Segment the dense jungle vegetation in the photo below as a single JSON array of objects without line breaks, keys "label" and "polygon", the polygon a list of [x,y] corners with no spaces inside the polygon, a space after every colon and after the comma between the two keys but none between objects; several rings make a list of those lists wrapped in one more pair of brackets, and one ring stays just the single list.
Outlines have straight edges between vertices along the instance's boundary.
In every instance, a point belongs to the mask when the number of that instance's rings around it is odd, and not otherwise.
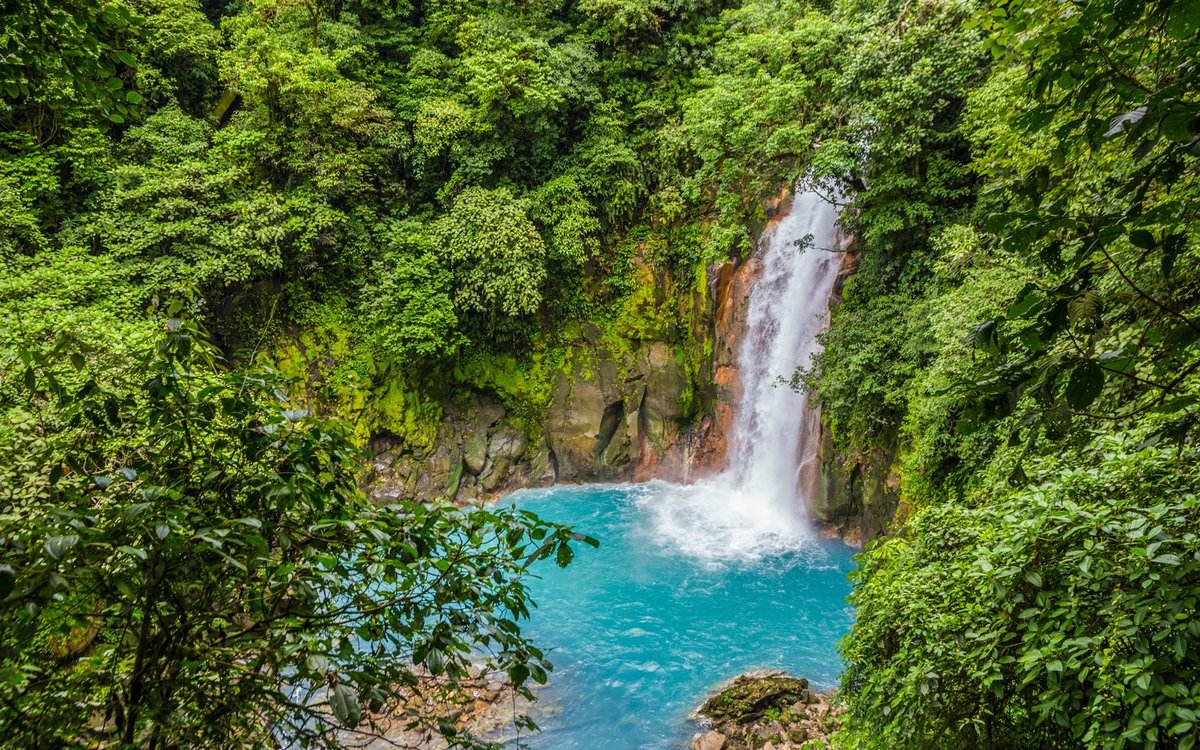
[{"label": "dense jungle vegetation", "polygon": [[[489,388],[534,410],[542,400],[539,364],[583,322],[625,339],[675,327],[688,289],[705,286],[711,266],[750,251],[768,197],[801,178],[843,195],[856,265],[814,368],[796,379],[815,393],[838,449],[864,453],[882,445],[897,453],[905,524],[864,554],[855,584],[856,624],[844,643],[845,748],[1193,748],[1200,733],[1200,471],[1196,446],[1200,383],[1200,5],[1196,0],[585,0],[561,3],[489,0],[33,0],[4,6],[0,49],[0,747],[268,747],[281,736],[324,747],[387,701],[391,686],[417,682],[412,663],[456,681],[481,647],[519,685],[545,679],[546,661],[518,630],[529,604],[520,574],[537,558],[569,563],[580,534],[517,511],[406,502],[374,507],[356,484],[365,434],[378,425],[418,440],[456,389]],[[646,277],[666,277],[677,298],[647,303]]]}]

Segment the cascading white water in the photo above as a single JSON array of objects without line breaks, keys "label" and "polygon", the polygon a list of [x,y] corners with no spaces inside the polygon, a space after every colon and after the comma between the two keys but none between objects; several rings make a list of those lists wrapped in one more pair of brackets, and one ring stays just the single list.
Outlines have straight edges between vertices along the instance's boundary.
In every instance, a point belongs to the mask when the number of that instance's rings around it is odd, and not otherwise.
[{"label": "cascading white water", "polygon": [[728,469],[722,475],[690,485],[665,488],[651,485],[642,504],[655,520],[654,535],[673,546],[706,559],[744,560],[803,546],[809,536],[804,501],[817,485],[819,421],[805,394],[794,390],[787,384],[797,367],[807,367],[819,347],[817,337],[827,323],[828,303],[839,268],[839,256],[831,251],[840,245],[836,207],[816,192],[806,191],[796,196],[789,211],[769,228],[760,242],[762,274],[751,290],[745,334],[738,357],[742,391],[733,433]]},{"label": "cascading white water", "polygon": [[[815,192],[798,194],[789,212],[766,234],[762,276],[751,291],[746,332],[739,354],[740,377],[743,389],[733,436],[734,441],[729,470],[734,484],[747,493],[765,497],[789,510],[798,493],[803,496],[812,489],[815,473],[803,470],[815,466],[820,424],[808,406],[807,394],[781,384],[779,379],[789,380],[798,366],[807,367],[819,347],[817,337],[826,325],[829,299],[838,271],[838,255],[829,251],[838,245],[837,209]],[[801,244],[811,234],[811,247]]]}]

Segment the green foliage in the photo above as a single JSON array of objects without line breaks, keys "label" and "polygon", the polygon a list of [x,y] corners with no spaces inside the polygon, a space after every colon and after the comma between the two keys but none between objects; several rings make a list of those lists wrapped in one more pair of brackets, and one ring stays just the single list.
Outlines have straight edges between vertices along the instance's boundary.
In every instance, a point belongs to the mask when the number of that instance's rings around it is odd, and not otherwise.
[{"label": "green foliage", "polygon": [[[681,186],[690,158],[679,130],[681,106],[721,8],[716,4],[655,4],[631,10],[605,6],[512,9],[486,2],[426,7],[274,2],[203,5],[193,0],[135,0],[136,18],[116,3],[46,30],[74,61],[71,34],[93,32],[101,54],[121,37],[121,128],[107,129],[104,96],[83,96],[56,73],[60,94],[48,109],[19,91],[4,124],[34,135],[5,134],[0,154],[0,199],[9,218],[0,234],[6,252],[53,253],[70,246],[115,261],[130,282],[119,289],[122,309],[133,310],[185,283],[201,290],[227,349],[260,345],[263,312],[279,311],[274,331],[305,325],[303,311],[335,302],[360,305],[374,331],[355,331],[349,340],[412,374],[446,363],[468,342],[504,354],[520,354],[532,337],[611,302],[613,287],[588,282],[608,275],[607,251],[641,216],[654,189],[653,219],[697,228],[699,213]],[[398,250],[392,234],[412,221],[423,222],[433,250]],[[690,241],[685,250],[659,258],[669,272],[691,275],[697,259]],[[41,49],[17,25],[6,40],[25,56]],[[280,290],[279,299],[263,303],[255,298],[265,290]],[[770,127],[784,127],[779,108]],[[616,26],[629,27],[615,45]]]},{"label": "green foliage", "polygon": [[853,189],[851,206],[842,215],[855,243],[857,274],[845,285],[843,303],[824,338],[825,352],[816,359],[810,380],[839,446],[859,448],[894,442],[906,414],[914,376],[935,354],[922,319],[937,306],[922,304],[930,280],[941,249],[934,245],[944,226],[958,223],[973,197],[969,150],[959,124],[960,109],[984,68],[979,32],[962,28],[970,3],[921,3],[919,8],[889,2],[846,2],[836,9],[848,39],[841,73],[834,81],[835,123],[813,158],[814,175],[820,183],[833,182]]},{"label": "green foliage", "polygon": [[137,30],[139,19],[125,2],[98,3],[69,1],[50,4],[16,3],[5,6],[0,43],[0,122],[10,125],[19,122],[42,136],[52,136],[63,110],[73,106],[96,107],[107,122],[122,123],[142,97],[128,85],[138,61],[125,46],[129,36]]},{"label": "green foliage", "polygon": [[531,218],[546,228],[548,257],[557,262],[560,271],[564,276],[578,273],[583,263],[595,255],[599,247],[598,237],[601,227],[599,220],[594,216],[595,209],[585,196],[577,180],[569,175],[554,179],[540,186],[531,196]]},{"label": "green foliage", "polygon": [[838,10],[851,30],[845,72],[837,81],[835,92],[845,124],[833,139],[822,141],[820,172],[845,179],[857,190],[849,227],[873,251],[865,255],[859,273],[866,294],[885,292],[898,280],[916,286],[928,267],[928,239],[933,227],[945,220],[947,215],[969,205],[971,182],[967,145],[958,128],[959,109],[985,68],[980,33],[963,28],[963,20],[976,5],[971,2],[926,2],[913,5],[869,1],[843,3]]},{"label": "green foliage", "polygon": [[131,163],[112,170],[106,188],[92,195],[92,210],[62,234],[76,244],[99,242],[124,265],[129,276],[142,282],[150,293],[184,284],[219,289],[281,267],[280,249],[289,237],[283,225],[288,210],[270,191],[247,189],[246,179],[252,168],[238,144],[231,144],[223,134],[214,147],[209,125],[174,108],[164,108],[127,132],[121,146],[132,156]]},{"label": "green foliage", "polygon": [[49,243],[42,229],[47,207],[57,198],[60,190],[60,180],[55,172],[56,160],[34,150],[31,137],[15,134],[4,134],[0,139],[0,183],[0,212],[6,218],[0,226],[0,258],[11,259],[18,253],[27,253],[44,247]]},{"label": "green foliage", "polygon": [[212,106],[218,82],[218,52],[221,43],[220,34],[203,13],[199,0],[135,0],[134,6],[143,18],[145,26],[154,32],[141,37],[134,52],[140,59],[137,69],[137,81],[140,95],[154,101],[168,102],[173,99],[190,114],[200,116],[209,113],[205,110]]},{"label": "green foliage", "polygon": [[492,191],[473,186],[458,196],[450,213],[434,222],[431,228],[437,248],[454,274],[454,297],[456,307],[468,313],[484,313],[490,320],[502,316],[516,317],[536,312],[542,300],[541,288],[546,276],[545,262],[546,246],[528,216],[528,204],[503,187]]},{"label": "green foliage", "polygon": [[370,321],[376,347],[384,360],[426,360],[454,356],[462,342],[454,303],[452,274],[434,254],[427,236],[418,224],[401,224],[394,229],[391,236],[392,252],[377,261],[376,278],[363,289],[364,309]]},{"label": "green foliage", "polygon": [[[982,113],[976,114],[986,171],[1003,203],[988,206],[987,224],[1005,248],[1025,256],[1038,275],[1003,314],[979,324],[977,339],[996,367],[979,389],[992,396],[1029,391],[1037,404],[1026,414],[1034,429],[1061,436],[1078,414],[1126,419],[1151,409],[1179,413],[1195,402],[1188,379],[1200,366],[1200,321],[1195,275],[1177,272],[1199,253],[1196,200],[1200,110],[1188,100],[1200,85],[1200,76],[1191,63],[1200,50],[1185,4],[1146,6],[1113,2],[1094,4],[1078,18],[1062,18],[1035,4],[992,10],[979,18],[992,32],[994,53],[1015,65],[1031,65],[1037,72],[1025,79],[1005,74],[995,88],[1016,104],[1004,127],[984,126]],[[1108,409],[1099,398],[1107,391],[1119,393],[1126,408]],[[1034,47],[1023,40],[1030,33],[1048,40]],[[1026,149],[1008,151],[1013,140],[1028,141]]]},{"label": "green foliage", "polygon": [[934,265],[943,253],[936,240],[959,221],[973,199],[970,151],[960,128],[960,109],[985,68],[978,31],[961,28],[972,6],[966,2],[923,2],[916,7],[889,2],[851,1],[837,7],[847,40],[843,71],[833,84],[834,125],[813,158],[816,181],[852,187],[852,203],[843,216],[854,241],[858,272],[844,288],[845,303],[835,314],[809,378],[836,442],[844,449],[862,450],[871,445],[895,443],[913,393],[912,379],[938,351],[929,339],[924,320],[939,305],[923,298],[936,298]]},{"label": "green foliage", "polygon": [[[870,31],[880,41],[899,34],[921,43],[898,58],[908,72],[898,71],[869,44],[846,92],[873,92],[871,107],[918,118],[873,134],[860,150],[853,141],[819,151],[818,170],[864,175],[853,203],[859,273],[847,286],[815,371],[808,375],[840,449],[868,446],[881,439],[899,449],[903,497],[915,511],[903,534],[865,553],[855,584],[856,624],[845,642],[847,723],[839,744],[860,748],[1193,747],[1197,739],[1194,687],[1200,631],[1190,622],[1197,591],[1195,436],[1198,397],[1197,275],[1185,265],[1197,259],[1196,33],[1185,3],[1096,2],[1076,11],[1042,0],[1021,1],[978,8],[926,4]],[[989,50],[994,62],[983,78],[981,60],[963,50]]]},{"label": "green foliage", "polygon": [[[478,635],[515,676],[541,676],[540,655],[512,629],[527,604],[516,574],[570,533],[512,512],[415,505],[373,510],[352,485],[359,457],[348,447],[385,428],[415,450],[433,448],[445,400],[457,389],[490,393],[534,436],[570,347],[595,341],[621,360],[649,341],[670,348],[687,379],[684,410],[697,412],[712,340],[702,332],[708,265],[750,251],[768,199],[799,178],[841,197],[855,265],[813,370],[799,375],[821,406],[834,447],[850,456],[882,446],[897,455],[904,497],[917,515],[909,535],[874,549],[856,586],[861,619],[847,642],[850,741],[868,747],[1183,746],[1193,735],[1194,632],[1174,614],[1194,607],[1194,446],[1200,395],[1198,10],[1195,2],[985,0],[586,0],[570,4],[134,0],[6,8],[0,39],[0,428],[4,497],[0,599],[4,736],[156,746],[266,744],[265,727],[286,725],[320,743],[324,723],[354,723],[396,683],[412,685],[412,661],[458,676]],[[239,367],[224,369],[190,323],[165,333],[142,312],[182,285],[200,294],[189,314],[207,320]],[[289,393],[316,409],[355,418],[352,428],[306,415]],[[266,361],[304,378],[293,386],[260,367]],[[281,676],[314,692],[289,704]]]},{"label": "green foliage", "polygon": [[201,329],[176,317],[164,321],[157,342],[116,366],[93,372],[87,351],[63,338],[48,355],[28,353],[22,357],[24,390],[1,426],[0,584],[11,591],[0,603],[0,724],[6,747],[51,745],[273,747],[282,739],[306,747],[339,747],[333,727],[366,728],[400,685],[434,692],[454,687],[481,653],[525,692],[527,680],[544,681],[548,664],[518,630],[531,605],[520,576],[531,563],[553,555],[564,561],[570,541],[593,541],[521,511],[408,502],[377,508],[356,487],[359,462],[347,425],[315,416],[288,396],[289,384],[269,370],[227,371]]},{"label": "green foliage", "polygon": [[852,602],[857,606],[856,624],[842,645],[847,663],[843,694],[849,711],[841,745],[861,748],[1194,747],[1200,698],[1196,693],[1200,656],[1200,625],[1192,615],[1200,602],[1200,565],[1197,456],[1194,449],[1144,445],[1144,434],[1098,437],[1094,446],[1037,463],[1027,487],[1017,490],[992,489],[991,500],[979,505],[952,503],[929,506],[910,522],[907,535],[862,555]]},{"label": "green foliage", "polygon": [[843,444],[890,444],[895,438],[907,407],[907,393],[900,385],[911,379],[924,342],[920,310],[914,310],[914,299],[898,295],[891,297],[873,297],[869,305],[858,306],[850,302],[837,314],[837,322],[822,338],[825,350],[814,359],[814,367],[820,374],[818,392],[826,423],[831,430],[833,438]]},{"label": "green foliage", "polygon": [[780,186],[794,183],[807,169],[810,149],[829,108],[822,96],[832,85],[842,29],[824,14],[802,11],[800,3],[751,3],[727,12],[724,19],[728,29],[714,51],[712,70],[702,81],[701,89],[683,103],[683,128],[702,165],[685,183],[694,200],[712,201],[719,224],[712,234],[715,250],[724,255],[731,250],[745,253],[751,248],[743,217],[760,213],[759,201],[778,193]]}]

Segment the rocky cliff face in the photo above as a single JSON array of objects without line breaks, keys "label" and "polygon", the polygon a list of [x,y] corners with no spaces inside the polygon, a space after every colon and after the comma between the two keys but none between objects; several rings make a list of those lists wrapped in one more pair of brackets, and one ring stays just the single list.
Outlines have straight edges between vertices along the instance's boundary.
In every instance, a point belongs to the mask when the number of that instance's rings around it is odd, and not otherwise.
[{"label": "rocky cliff face", "polygon": [[810,511],[814,520],[827,530],[853,543],[861,545],[887,533],[900,509],[899,477],[894,468],[896,456],[892,449],[876,449],[867,453],[848,454],[837,452],[823,430],[820,456],[821,474],[816,495],[810,502]]},{"label": "rocky cliff face", "polygon": [[677,349],[664,341],[646,341],[620,353],[606,349],[597,333],[567,350],[566,365],[553,382],[551,403],[537,432],[529,435],[498,401],[485,395],[471,397],[465,404],[446,408],[431,455],[419,456],[382,434],[371,444],[377,454],[369,484],[374,494],[382,499],[404,496],[461,498],[489,496],[508,489],[562,482],[644,479],[657,476],[684,480],[697,444],[703,444],[703,421],[686,412],[684,394],[691,385]]},{"label": "rocky cliff face", "polygon": [[751,289],[761,275],[762,265],[759,255],[753,255],[744,261],[732,261],[715,268],[713,274],[714,331],[712,401],[708,438],[703,444],[703,449],[695,458],[697,465],[702,471],[715,472],[725,468],[727,461],[728,443],[741,393],[738,365],[738,352],[745,329]]},{"label": "rocky cliff face", "polygon": [[[810,501],[810,512],[814,520],[827,531],[856,544],[862,545],[887,533],[901,509],[900,496],[900,478],[895,469],[897,455],[894,447],[877,448],[868,452],[843,452],[836,449],[827,430],[822,427],[819,452],[820,474],[815,495]],[[842,291],[845,281],[857,271],[857,260],[853,253],[846,253],[830,303],[834,311],[842,302]]]},{"label": "rocky cliff face", "polygon": [[688,301],[691,319],[686,343],[676,331],[674,339],[614,340],[595,326],[584,326],[562,352],[562,362],[549,385],[549,401],[540,418],[531,426],[527,415],[508,414],[500,398],[488,393],[463,394],[458,403],[443,405],[442,418],[430,450],[424,452],[385,432],[373,436],[371,448],[377,455],[365,484],[381,500],[404,496],[462,499],[494,496],[506,490],[562,482],[645,480],[656,477],[682,481],[694,475],[700,465],[716,465],[721,453],[706,447],[720,443],[710,414],[717,399],[712,385],[712,365],[706,353],[714,337],[712,287],[693,291]]},{"label": "rocky cliff face", "polygon": [[[762,271],[758,255],[707,268],[707,283],[688,293],[688,330],[659,338],[614,341],[595,326],[584,326],[567,346],[549,388],[548,404],[532,425],[527,415],[510,414],[496,393],[464,393],[453,403],[443,404],[436,435],[427,448],[415,447],[383,430],[372,437],[371,447],[376,456],[365,486],[381,501],[402,497],[466,499],[494,497],[508,490],[563,482],[668,480],[685,481],[723,471],[739,393],[738,352],[745,329],[750,292]],[[894,456],[884,451],[867,456],[839,455],[823,435],[817,496],[809,501],[814,519],[833,533],[864,542],[885,532],[898,506],[898,480],[892,469]],[[855,272],[854,258],[847,254],[841,280]],[[647,273],[645,282],[656,286],[670,283]],[[670,299],[665,289],[656,288],[647,297]],[[782,199],[768,209],[773,213],[784,203]]]}]

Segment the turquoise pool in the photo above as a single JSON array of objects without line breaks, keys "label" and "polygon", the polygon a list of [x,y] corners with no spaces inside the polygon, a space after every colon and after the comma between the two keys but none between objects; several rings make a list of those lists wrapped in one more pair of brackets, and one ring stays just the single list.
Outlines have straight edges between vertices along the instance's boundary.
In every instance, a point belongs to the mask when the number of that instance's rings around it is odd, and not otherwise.
[{"label": "turquoise pool", "polygon": [[653,482],[640,485],[563,486],[517,493],[506,499],[551,520],[569,524],[601,541],[599,550],[580,545],[575,561],[564,571],[546,561],[531,584],[538,607],[527,627],[556,664],[547,688],[542,689],[536,718],[543,732],[520,740],[528,747],[550,750],[619,750],[685,748],[694,728],[688,717],[712,685],[754,668],[781,668],[823,687],[835,685],[841,668],[835,644],[853,621],[846,599],[853,550],[841,542],[816,539],[782,523],[762,522],[749,503],[716,483],[682,486]]}]

